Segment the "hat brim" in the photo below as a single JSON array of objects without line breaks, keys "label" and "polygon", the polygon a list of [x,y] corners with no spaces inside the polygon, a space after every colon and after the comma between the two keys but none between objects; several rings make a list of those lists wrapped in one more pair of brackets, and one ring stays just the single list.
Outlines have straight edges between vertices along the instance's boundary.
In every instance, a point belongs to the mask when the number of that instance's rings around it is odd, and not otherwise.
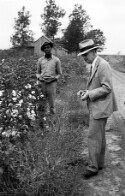
[{"label": "hat brim", "polygon": [[52,46],[50,47],[53,48],[53,43],[51,42],[50,42],[43,44],[41,47],[41,51],[44,51],[44,47],[47,45],[48,45]]},{"label": "hat brim", "polygon": [[79,53],[77,56],[80,56],[87,53],[92,50],[98,48],[103,48],[100,46],[96,46],[94,47],[89,49],[85,51]]}]

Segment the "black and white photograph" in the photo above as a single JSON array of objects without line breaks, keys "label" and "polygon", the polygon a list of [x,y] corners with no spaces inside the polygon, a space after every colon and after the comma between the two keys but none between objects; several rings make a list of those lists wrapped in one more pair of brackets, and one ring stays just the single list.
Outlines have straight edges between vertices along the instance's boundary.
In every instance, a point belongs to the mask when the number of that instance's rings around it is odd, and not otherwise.
[{"label": "black and white photograph", "polygon": [[125,0],[60,0],[0,0],[0,92],[0,196],[125,196],[125,28],[124,24],[125,16]]}]

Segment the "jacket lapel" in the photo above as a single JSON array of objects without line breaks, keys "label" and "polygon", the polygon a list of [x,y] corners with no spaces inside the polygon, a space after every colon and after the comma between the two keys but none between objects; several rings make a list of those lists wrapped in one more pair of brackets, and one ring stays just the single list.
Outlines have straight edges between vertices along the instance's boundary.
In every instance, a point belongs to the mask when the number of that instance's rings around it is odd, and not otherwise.
[{"label": "jacket lapel", "polygon": [[98,68],[100,59],[99,56],[95,64],[94,68],[90,77],[88,83],[89,84],[94,76]]}]

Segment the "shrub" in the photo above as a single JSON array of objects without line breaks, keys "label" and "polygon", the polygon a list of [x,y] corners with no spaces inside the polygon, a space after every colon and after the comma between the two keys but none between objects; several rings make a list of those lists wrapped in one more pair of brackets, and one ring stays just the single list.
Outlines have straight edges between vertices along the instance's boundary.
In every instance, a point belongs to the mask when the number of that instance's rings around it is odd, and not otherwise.
[{"label": "shrub", "polygon": [[41,90],[35,81],[35,73],[31,72],[34,71],[31,69],[29,60],[27,60],[23,59],[10,59],[10,61],[5,61],[1,66],[1,73],[0,90],[1,88],[0,95],[0,135],[1,143],[0,150],[1,174],[3,174],[4,180],[6,182],[6,186],[2,186],[4,191],[6,191],[9,195],[11,191],[19,188],[20,184],[23,182],[27,183],[29,177],[31,178],[32,171],[35,166],[34,163],[34,152],[32,152],[31,144],[29,139],[30,134],[36,132],[36,130],[43,135],[46,128],[46,118],[45,114],[44,107],[46,101],[43,94],[42,94]]},{"label": "shrub", "polygon": [[74,55],[66,55],[68,56],[63,56],[59,57],[61,61],[62,67],[62,71],[63,73],[61,79],[58,84],[58,90],[67,84],[71,78],[80,77],[80,78],[85,76],[86,72],[86,67],[85,62],[82,60],[83,59]]}]

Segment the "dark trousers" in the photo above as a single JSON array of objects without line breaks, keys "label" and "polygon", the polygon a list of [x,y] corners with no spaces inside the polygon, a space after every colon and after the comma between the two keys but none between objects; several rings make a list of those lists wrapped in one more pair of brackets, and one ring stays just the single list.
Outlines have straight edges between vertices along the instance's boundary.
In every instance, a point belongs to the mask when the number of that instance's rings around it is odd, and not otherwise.
[{"label": "dark trousers", "polygon": [[40,87],[41,85],[41,89],[44,95],[48,102],[49,103],[50,113],[55,113],[55,104],[56,90],[57,83],[58,82],[54,81],[50,83],[41,82]]}]

